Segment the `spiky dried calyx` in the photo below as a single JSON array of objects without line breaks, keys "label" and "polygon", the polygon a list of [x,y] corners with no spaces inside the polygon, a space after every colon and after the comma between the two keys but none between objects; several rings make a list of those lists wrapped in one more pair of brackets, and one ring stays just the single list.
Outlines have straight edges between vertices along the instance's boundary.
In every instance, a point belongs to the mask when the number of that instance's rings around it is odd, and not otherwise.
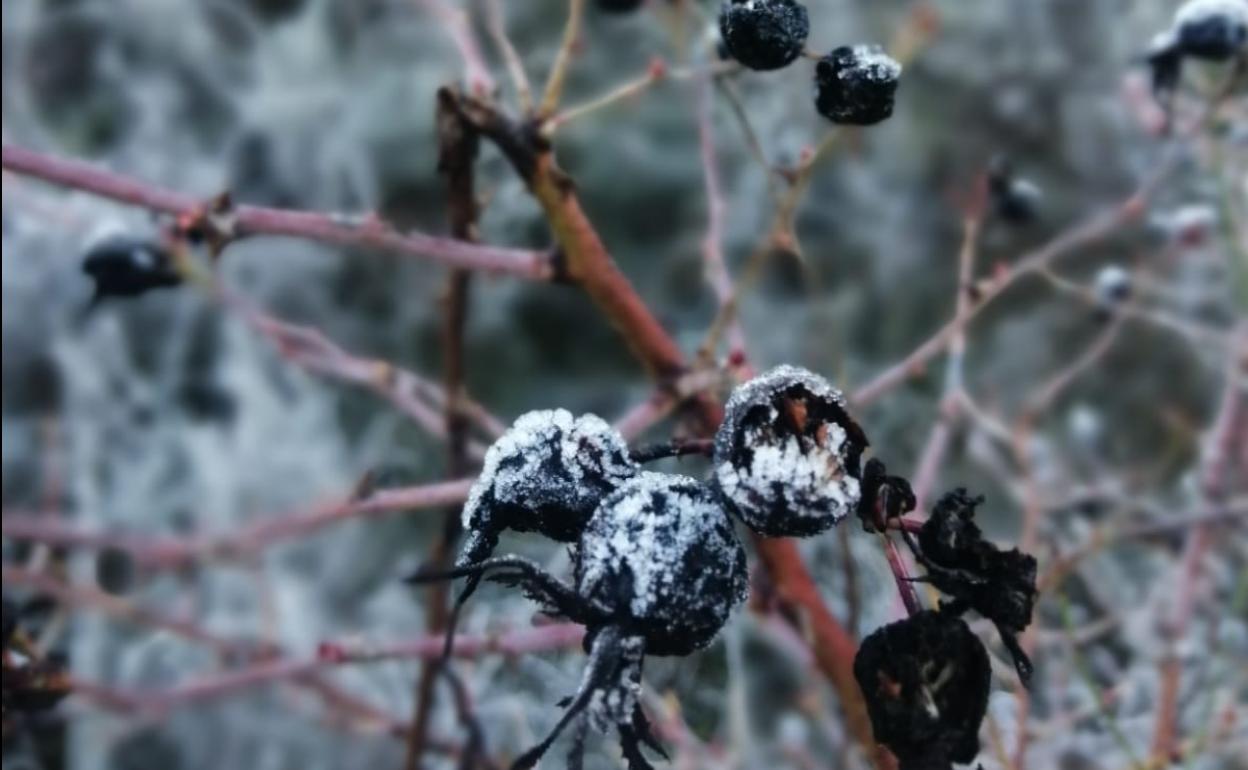
[{"label": "spiky dried calyx", "polygon": [[802,368],[785,365],[768,371],[736,389],[725,407],[725,419],[715,438],[712,482],[730,511],[758,533],[770,536],[808,536],[822,532],[857,510],[861,496],[860,477],[862,455],[869,442],[862,430],[847,412],[844,396],[824,379]]},{"label": "spiky dried calyx", "polygon": [[806,7],[795,0],[732,0],[722,6],[719,17],[720,34],[728,54],[749,69],[764,71],[780,69],[789,65],[801,55],[810,29],[809,17]]},{"label": "spiky dried calyx", "polygon": [[952,762],[964,763],[972,761],[979,750],[978,729],[986,713],[991,674],[988,656],[981,642],[955,613],[944,611],[924,611],[876,630],[863,641],[854,661],[854,675],[864,696],[876,740],[890,749],[897,757],[903,770],[949,768]]},{"label": "spiky dried calyx", "polygon": [[874,45],[839,46],[817,62],[815,73],[815,103],[817,111],[834,123],[865,126],[879,123],[889,118],[893,112],[896,93],[902,69],[901,65]]},{"label": "spiky dried calyx", "polygon": [[166,248],[160,244],[149,240],[119,236],[104,240],[90,248],[83,259],[82,269],[95,282],[95,300],[106,297],[134,297],[155,289],[176,286],[182,282],[182,278]]},{"label": "spiky dried calyx", "polygon": [[479,561],[491,553],[501,532],[508,529],[524,532],[536,532],[561,542],[575,542],[601,500],[638,472],[639,467],[630,457],[627,445],[617,431],[596,415],[574,416],[565,409],[531,411],[522,416],[488,449],[481,474],[472,488],[462,514],[463,527],[468,534],[458,562],[463,564]]},{"label": "spiky dried calyx", "polygon": [[577,593],[609,609],[610,623],[645,639],[646,653],[654,655],[685,655],[707,646],[723,626],[733,609],[745,600],[749,585],[745,554],[728,517],[715,496],[704,486],[692,478],[643,472],[604,500],[584,530],[576,554]]},{"label": "spiky dried calyx", "polygon": [[974,519],[976,509],[983,501],[983,497],[972,497],[963,489],[956,489],[940,499],[917,535],[921,562],[927,569],[930,582],[960,605],[974,610],[994,623],[1012,656],[1021,679],[1026,683],[1031,673],[1031,664],[1016,637],[1029,625],[1038,594],[1036,587],[1037,565],[1034,557],[1017,549],[1003,550],[985,539]]}]

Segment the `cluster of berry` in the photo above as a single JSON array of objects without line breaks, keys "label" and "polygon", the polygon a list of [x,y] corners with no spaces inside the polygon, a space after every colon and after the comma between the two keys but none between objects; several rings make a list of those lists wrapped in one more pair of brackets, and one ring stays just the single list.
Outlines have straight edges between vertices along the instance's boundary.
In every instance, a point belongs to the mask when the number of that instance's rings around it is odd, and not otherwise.
[{"label": "cluster of berry", "polygon": [[[650,768],[638,747],[643,743],[662,753],[636,703],[644,655],[684,656],[708,646],[749,592],[746,556],[732,523],[734,517],[761,536],[805,538],[825,531],[854,513],[872,530],[915,507],[907,481],[888,474],[878,459],[862,462],[868,438],[848,413],[844,396],[821,377],[798,367],[779,366],[734,390],[712,448],[712,470],[706,483],[689,477],[645,471],[616,430],[594,415],[576,417],[564,410],[535,411],[522,416],[487,452],[484,467],[462,512],[467,539],[453,570],[419,572],[411,582],[468,578],[456,601],[446,644],[452,644],[455,615],[484,578],[519,588],[549,613],[585,625],[589,661],[577,692],[565,702],[567,710],[548,736],[516,761],[514,767],[532,767],[576,717],[602,731],[615,726],[631,768]],[[916,633],[933,624],[965,624],[957,617],[971,608],[996,622],[1025,675],[1029,668],[1013,637],[1028,623],[1034,598],[1035,561],[1015,551],[1003,552],[983,540],[971,518],[977,502],[958,492],[942,501],[912,546],[934,585],[954,599],[937,613],[924,613],[878,632],[864,644],[857,667],[882,742],[892,745],[889,730],[900,707],[918,708],[943,727],[956,713],[927,709],[922,697],[932,683],[921,680],[913,692],[878,646],[900,633]],[[522,557],[491,556],[504,530],[538,533],[569,545],[574,579],[569,586]],[[961,648],[934,673],[977,657]],[[577,730],[572,766],[578,766],[584,749],[584,730]],[[876,686],[884,680],[902,682],[891,699]]]},{"label": "cluster of berry", "polygon": [[[819,113],[838,124],[873,125],[891,116],[902,66],[873,45],[839,46],[819,59],[815,69],[815,106]],[[787,67],[803,54],[810,27],[807,9],[796,0],[732,0],[723,5],[719,17],[722,52],[749,69],[767,71]]]}]

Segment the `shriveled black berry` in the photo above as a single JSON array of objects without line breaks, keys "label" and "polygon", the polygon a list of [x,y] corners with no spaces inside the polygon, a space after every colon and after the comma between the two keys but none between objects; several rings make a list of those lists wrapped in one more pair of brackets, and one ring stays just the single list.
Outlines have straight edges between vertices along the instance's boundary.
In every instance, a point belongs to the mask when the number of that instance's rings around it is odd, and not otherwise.
[{"label": "shriveled black berry", "polygon": [[902,68],[899,63],[885,54],[879,46],[867,45],[837,47],[818,61],[815,72],[815,104],[818,112],[836,124],[871,125],[884,121],[892,115],[896,92]]},{"label": "shriveled black berry", "polygon": [[645,651],[652,655],[687,655],[708,645],[726,622],[732,610],[744,601],[749,587],[745,555],[726,512],[709,488],[688,477],[642,472],[604,500],[588,524],[578,546],[576,569],[577,593],[605,607],[611,614],[609,622],[645,639]]},{"label": "shriveled black berry", "polygon": [[1015,174],[1012,163],[1003,156],[997,156],[990,162],[987,179],[993,214],[1002,221],[1014,225],[1021,225],[1033,222],[1038,218],[1042,194],[1039,188],[1027,179],[1019,177]]},{"label": "shriveled black berry", "polygon": [[970,496],[961,488],[942,496],[918,534],[921,563],[928,569],[928,577],[932,584],[961,604],[973,609],[994,623],[1013,658],[1021,679],[1028,681],[1031,671],[1030,661],[1018,643],[1017,636],[1029,625],[1037,597],[1036,580],[1037,566],[1035,558],[1016,549],[1004,551],[984,539],[981,529],[973,522],[976,508],[984,498]]},{"label": "shriveled black berry", "polygon": [[574,542],[603,498],[637,473],[640,467],[630,459],[628,447],[617,431],[596,415],[574,416],[564,409],[534,411],[521,416],[487,451],[482,471],[463,509],[462,520],[467,537],[459,559],[460,565],[476,562],[491,554],[502,531],[536,532],[560,542]]},{"label": "shriveled black berry", "polygon": [[728,509],[756,532],[770,536],[808,536],[823,532],[858,509],[862,492],[860,484],[861,456],[868,444],[865,434],[848,413],[844,396],[823,378],[801,368],[785,365],[771,370],[736,389],[726,405],[724,421],[715,438],[712,482]]},{"label": "shriveled black berry", "polygon": [[599,9],[605,12],[614,13],[625,13],[637,10],[644,4],[645,0],[596,0],[596,4]]},{"label": "shriveled black berry", "polygon": [[805,6],[795,0],[732,0],[722,6],[719,17],[720,35],[730,56],[749,69],[766,71],[779,69],[788,66],[802,54],[810,27],[808,12]]},{"label": "shriveled black berry", "polygon": [[126,297],[138,296],[154,289],[175,286],[183,281],[172,260],[171,256],[164,247],[151,241],[127,237],[114,237],[100,243],[91,248],[84,258],[82,269],[95,281],[95,298],[99,299],[107,296]]},{"label": "shriveled black berry", "polygon": [[1248,4],[1241,0],[1189,0],[1176,11],[1173,30],[1179,50],[1185,55],[1202,59],[1222,61],[1232,58],[1248,45]]},{"label": "shriveled black berry", "polygon": [[854,662],[854,675],[865,699],[876,740],[896,754],[902,770],[950,768],[952,763],[970,763],[979,751],[978,731],[987,709],[991,671],[986,649],[961,618],[952,612],[928,610],[880,628],[863,640]]}]

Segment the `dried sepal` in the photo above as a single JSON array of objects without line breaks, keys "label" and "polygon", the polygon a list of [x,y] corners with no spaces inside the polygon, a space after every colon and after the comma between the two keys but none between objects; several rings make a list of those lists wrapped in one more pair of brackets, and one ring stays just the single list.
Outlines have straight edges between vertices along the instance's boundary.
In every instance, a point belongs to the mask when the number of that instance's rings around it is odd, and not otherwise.
[{"label": "dried sepal", "polygon": [[859,481],[862,454],[868,444],[865,434],[848,413],[844,396],[823,378],[799,367],[780,366],[735,389],[726,406],[725,419],[715,438],[712,482],[730,511],[757,532],[770,536],[810,536],[826,530],[857,509],[862,494]]},{"label": "dried sepal", "polygon": [[972,761],[979,750],[978,731],[986,712],[992,672],[985,648],[962,619],[952,612],[928,610],[878,629],[863,641],[853,663],[854,675],[865,699],[876,741],[888,747],[897,757],[903,770],[949,768],[953,762],[964,763]]},{"label": "dried sepal", "polygon": [[919,532],[917,556],[928,572],[928,578],[933,585],[959,603],[974,610],[994,623],[1013,658],[1020,677],[1026,683],[1033,667],[1016,638],[1030,623],[1038,593],[1036,587],[1037,564],[1035,558],[1016,549],[1003,550],[983,538],[982,532],[974,521],[976,507],[983,502],[983,497],[971,497],[960,487],[941,498]]}]

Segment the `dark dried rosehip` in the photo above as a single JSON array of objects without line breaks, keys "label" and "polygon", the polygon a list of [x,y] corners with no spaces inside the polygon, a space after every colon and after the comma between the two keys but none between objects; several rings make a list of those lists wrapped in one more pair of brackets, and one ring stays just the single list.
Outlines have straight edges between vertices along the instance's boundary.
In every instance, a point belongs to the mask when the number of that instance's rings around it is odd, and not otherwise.
[{"label": "dark dried rosehip", "polygon": [[759,533],[770,536],[808,536],[823,532],[857,509],[861,498],[860,475],[862,454],[868,444],[865,434],[847,412],[844,396],[824,379],[802,368],[785,365],[776,368],[735,389],[726,406],[725,419],[715,438],[712,482],[729,511]]},{"label": "dark dried rosehip", "polygon": [[688,477],[642,472],[604,500],[590,520],[580,540],[576,557],[577,593],[605,607],[612,614],[608,622],[644,639],[647,655],[687,655],[708,645],[749,591],[745,553],[720,502],[707,487]]},{"label": "dark dried rosehip", "polygon": [[878,46],[868,45],[838,47],[817,62],[815,73],[815,104],[818,112],[836,124],[871,125],[884,121],[892,115],[896,92],[902,68],[899,63],[885,54]]},{"label": "dark dried rosehip", "polygon": [[1027,224],[1037,220],[1042,194],[1039,188],[1027,179],[1016,176],[1012,164],[1003,156],[995,156],[990,163],[987,176],[989,192],[993,213],[1006,224],[1019,225]]},{"label": "dark dried rosehip", "polygon": [[870,458],[864,466],[860,484],[862,491],[857,513],[865,532],[882,532],[887,526],[888,520],[898,518],[911,511],[916,507],[917,501],[910,484],[905,478],[888,474],[885,464],[877,458]]},{"label": "dark dried rosehip", "polygon": [[719,17],[720,34],[729,55],[749,69],[765,71],[786,67],[799,57],[803,51],[810,27],[807,8],[795,0],[732,0],[722,6]]},{"label": "dark dried rosehip", "polygon": [[876,630],[863,641],[854,661],[854,676],[864,696],[876,740],[895,753],[903,770],[949,768],[952,762],[969,763],[979,751],[978,729],[986,713],[991,675],[989,660],[982,643],[954,612],[927,610]]},{"label": "dark dried rosehip", "polygon": [[1174,23],[1174,33],[1179,50],[1185,55],[1207,60],[1224,61],[1233,57],[1248,45],[1248,4],[1240,0],[1190,0],[1176,11]]},{"label": "dark dried rosehip", "polygon": [[510,429],[488,449],[482,471],[463,509],[462,520],[467,536],[458,564],[478,562],[492,552],[502,531],[536,532],[560,542],[575,542],[601,500],[640,470],[630,457],[628,447],[617,431],[596,415],[574,416],[564,409],[533,411],[518,418]]},{"label": "dark dried rosehip", "polygon": [[1016,638],[1029,625],[1037,597],[1036,580],[1037,567],[1035,558],[1014,548],[1006,552],[984,539],[981,531],[974,521],[975,510],[984,498],[969,496],[964,489],[957,489],[941,498],[918,534],[919,560],[928,570],[928,578],[934,586],[954,599],[955,603],[969,607],[994,623],[1013,658],[1021,679],[1025,682],[1030,678],[1031,664]]},{"label": "dark dried rosehip", "polygon": [[138,296],[154,289],[175,286],[182,282],[182,277],[176,268],[168,251],[161,245],[150,241],[127,237],[113,237],[93,246],[84,257],[82,268],[95,282],[95,298],[99,299],[107,296],[128,297]]}]

